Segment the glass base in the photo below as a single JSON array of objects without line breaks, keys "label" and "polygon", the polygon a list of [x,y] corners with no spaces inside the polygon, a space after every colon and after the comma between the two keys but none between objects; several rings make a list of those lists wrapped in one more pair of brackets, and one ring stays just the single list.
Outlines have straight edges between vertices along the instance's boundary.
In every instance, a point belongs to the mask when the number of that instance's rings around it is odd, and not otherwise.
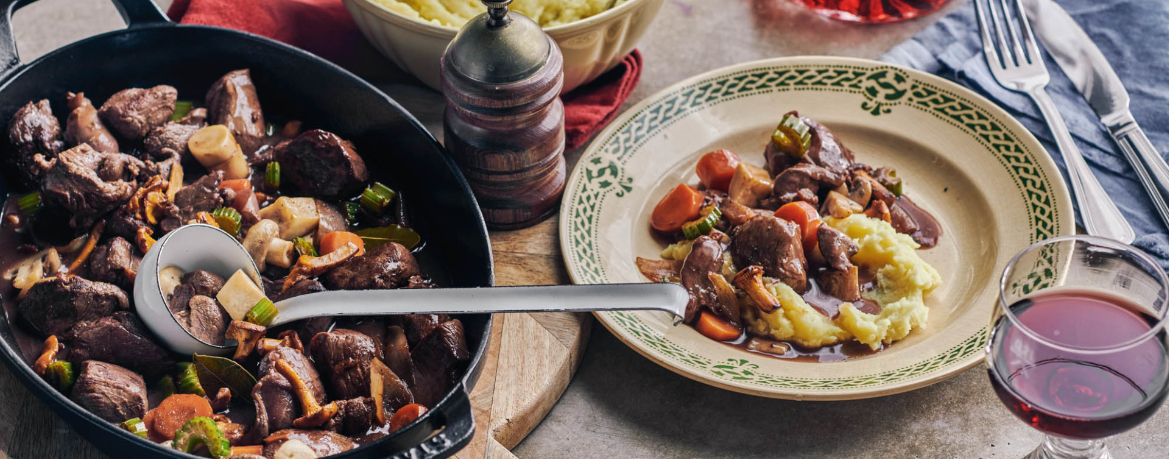
[{"label": "glass base", "polygon": [[1045,436],[1045,440],[1034,452],[1027,456],[1027,459],[1113,459],[1106,446],[1101,440],[1072,440],[1050,436]]}]

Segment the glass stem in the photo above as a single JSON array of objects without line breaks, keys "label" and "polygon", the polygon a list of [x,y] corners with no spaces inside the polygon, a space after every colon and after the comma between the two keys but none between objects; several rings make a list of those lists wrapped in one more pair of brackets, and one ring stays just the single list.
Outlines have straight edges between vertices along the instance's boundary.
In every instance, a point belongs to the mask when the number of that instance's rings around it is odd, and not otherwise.
[{"label": "glass stem", "polygon": [[1040,446],[1030,455],[1027,459],[1113,459],[1103,441],[1099,440],[1072,440],[1048,435]]}]

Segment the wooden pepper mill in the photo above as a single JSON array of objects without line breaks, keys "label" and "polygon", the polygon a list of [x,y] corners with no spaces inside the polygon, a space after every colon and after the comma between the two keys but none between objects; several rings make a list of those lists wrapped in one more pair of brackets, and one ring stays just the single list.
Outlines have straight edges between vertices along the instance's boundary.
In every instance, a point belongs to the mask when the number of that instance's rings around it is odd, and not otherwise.
[{"label": "wooden pepper mill", "polygon": [[489,11],[469,21],[460,31],[446,50],[441,62],[442,89],[448,103],[444,116],[445,145],[461,169],[475,194],[488,227],[492,229],[518,229],[536,224],[554,213],[564,189],[566,166],[564,156],[564,108],[559,96],[562,86],[563,57],[556,43],[531,19],[507,9],[510,0],[484,2]]}]

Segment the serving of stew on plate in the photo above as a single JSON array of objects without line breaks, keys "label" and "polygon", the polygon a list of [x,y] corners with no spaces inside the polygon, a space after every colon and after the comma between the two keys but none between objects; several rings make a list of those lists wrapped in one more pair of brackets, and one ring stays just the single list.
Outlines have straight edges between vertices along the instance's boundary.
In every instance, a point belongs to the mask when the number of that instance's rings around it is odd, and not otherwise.
[{"label": "serving of stew on plate", "polygon": [[[212,457],[322,457],[353,449],[405,426],[434,406],[453,388],[470,360],[462,321],[452,316],[425,314],[382,317],[313,318],[268,329],[280,300],[318,291],[436,287],[415,256],[426,244],[412,228],[409,208],[388,177],[373,177],[353,144],[332,133],[263,112],[249,69],[224,74],[201,99],[181,99],[175,87],[126,88],[98,105],[81,92],[61,94],[68,112],[58,119],[48,100],[31,101],[14,114],[7,127],[10,175],[32,192],[10,194],[4,205],[0,236],[3,303],[26,362],[44,379],[84,409],[143,438],[182,451]],[[261,272],[260,285],[247,275],[162,267],[158,278],[172,316],[195,338],[213,345],[237,343],[231,358],[174,354],[164,349],[134,313],[132,290],[141,258],[159,237],[187,224],[210,224],[238,238]]]},{"label": "serving of stew on plate", "polygon": [[681,183],[669,190],[655,206],[648,221],[655,238],[667,244],[658,259],[636,258],[639,271],[653,282],[680,282],[690,294],[684,321],[704,336],[754,352],[781,358],[827,362],[871,354],[927,325],[928,315],[924,297],[943,283],[935,269],[918,256],[917,251],[935,246],[943,232],[938,220],[911,200],[895,168],[866,166],[824,125],[793,110],[783,116],[764,148],[761,167],[723,149],[704,154],[695,165],[696,185]]}]

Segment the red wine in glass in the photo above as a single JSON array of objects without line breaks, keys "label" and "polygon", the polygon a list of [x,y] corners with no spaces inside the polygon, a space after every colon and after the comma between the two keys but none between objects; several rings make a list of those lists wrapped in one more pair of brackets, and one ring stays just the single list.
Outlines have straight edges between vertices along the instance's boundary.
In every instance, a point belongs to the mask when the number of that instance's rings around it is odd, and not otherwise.
[{"label": "red wine in glass", "polygon": [[[1166,398],[1169,378],[1164,331],[1126,349],[1118,350],[1100,350],[1128,342],[1151,330],[1157,320],[1123,298],[1091,291],[1059,289],[1040,293],[1009,306],[1020,323],[1044,339],[1041,343],[1005,317],[999,319],[992,336],[990,379],[998,396],[1015,415],[1038,430],[1070,439],[1098,439],[1126,431],[1140,424],[1153,414]],[[1057,343],[1062,349],[1047,344]],[[1092,348],[1092,352],[1077,351]]]},{"label": "red wine in glass", "polygon": [[949,0],[794,0],[824,15],[838,19],[852,21],[881,23],[905,20],[928,13],[945,4]]}]

